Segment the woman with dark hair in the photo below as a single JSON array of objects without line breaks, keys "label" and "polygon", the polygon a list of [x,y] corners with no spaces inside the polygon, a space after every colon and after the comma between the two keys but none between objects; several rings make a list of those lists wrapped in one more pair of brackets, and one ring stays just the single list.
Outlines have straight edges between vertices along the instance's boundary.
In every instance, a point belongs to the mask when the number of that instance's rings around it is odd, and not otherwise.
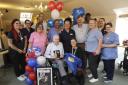
[{"label": "woman with dark hair", "polygon": [[14,71],[16,75],[18,80],[22,81],[26,78],[25,77],[23,74],[25,73],[25,64],[26,66],[25,59],[25,52],[26,54],[25,50],[26,52],[27,42],[27,37],[24,35],[23,34],[21,30],[20,29],[20,24],[21,24],[19,20],[20,19],[15,19],[13,20],[11,26],[12,24],[11,30],[8,34],[8,44],[10,49],[10,53],[12,61],[14,67]]},{"label": "woman with dark hair", "polygon": [[65,53],[70,51],[71,47],[71,43],[70,43],[72,38],[75,38],[75,31],[71,29],[72,25],[72,21],[71,18],[66,18],[64,21],[64,28],[62,32],[61,30],[60,36],[60,40],[63,44],[64,49]]},{"label": "woman with dark hair", "polygon": [[59,23],[59,19],[55,19],[54,22],[54,27],[52,29],[51,27],[48,33],[48,41],[51,42],[53,41],[53,36],[58,34],[58,36],[61,30],[60,24]]},{"label": "woman with dark hair", "polygon": [[37,47],[41,49],[42,55],[43,55],[46,47],[47,41],[47,36],[45,30],[44,32],[44,28],[42,24],[43,23],[37,23],[35,32],[32,33],[30,37],[29,42],[28,49],[30,49],[34,47]]},{"label": "woman with dark hair", "polygon": [[117,47],[119,44],[119,38],[117,34],[113,32],[112,31],[112,23],[108,23],[105,25],[106,33],[103,38],[103,42],[102,49],[101,54],[102,52],[102,59],[104,63],[105,73],[106,71],[106,75],[107,76],[103,77],[107,79],[103,82],[107,83],[112,82],[114,74],[115,65],[115,61],[118,56]]},{"label": "woman with dark hair", "polygon": [[86,13],[85,16],[85,24],[88,24],[90,19],[91,19],[91,14],[90,13]]},{"label": "woman with dark hair", "polygon": [[84,65],[85,61],[84,60],[84,50],[77,46],[77,42],[75,38],[72,38],[70,42],[71,42],[71,48],[70,53],[71,53],[76,56],[79,57],[82,61],[82,67],[77,69],[79,70],[78,71],[76,76],[75,76],[79,84],[80,85],[84,85],[85,80],[84,75],[84,68],[85,70]]}]

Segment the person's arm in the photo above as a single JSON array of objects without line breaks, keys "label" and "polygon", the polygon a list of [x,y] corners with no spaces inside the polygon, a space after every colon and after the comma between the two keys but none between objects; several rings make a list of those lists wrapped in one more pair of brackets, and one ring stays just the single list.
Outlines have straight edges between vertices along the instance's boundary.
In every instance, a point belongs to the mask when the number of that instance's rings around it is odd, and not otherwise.
[{"label": "person's arm", "polygon": [[24,36],[25,40],[24,44],[25,42],[24,47],[24,52],[26,52],[27,48],[27,36]]},{"label": "person's arm", "polygon": [[18,53],[23,53],[23,51],[18,48],[12,43],[12,39],[8,38],[8,44],[10,48],[14,50],[20,52]]},{"label": "person's arm", "polygon": [[44,56],[47,58],[51,58],[51,43],[49,43],[46,49]]},{"label": "person's arm", "polygon": [[95,53],[96,51],[96,54],[97,56],[100,52],[102,44],[102,40],[103,39],[99,38],[98,43],[98,48],[97,46]]},{"label": "person's arm", "polygon": [[101,48],[102,48],[102,44],[103,36],[101,32],[98,32],[96,38],[97,36],[98,41],[98,45],[95,51],[96,56],[97,55],[100,54]]},{"label": "person's arm", "polygon": [[29,40],[28,49],[31,49],[34,41],[34,34],[33,32],[30,36]]},{"label": "person's arm", "polygon": [[113,39],[114,39],[114,42],[111,44],[103,44],[102,47],[105,48],[113,48],[118,46],[119,44],[119,39],[118,35],[115,35]]},{"label": "person's arm", "polygon": [[60,58],[63,58],[64,56],[64,49],[62,43],[61,44],[61,48],[60,46],[61,49],[61,53]]},{"label": "person's arm", "polygon": [[105,47],[108,48],[113,48],[119,46],[116,44],[103,44],[104,49]]}]

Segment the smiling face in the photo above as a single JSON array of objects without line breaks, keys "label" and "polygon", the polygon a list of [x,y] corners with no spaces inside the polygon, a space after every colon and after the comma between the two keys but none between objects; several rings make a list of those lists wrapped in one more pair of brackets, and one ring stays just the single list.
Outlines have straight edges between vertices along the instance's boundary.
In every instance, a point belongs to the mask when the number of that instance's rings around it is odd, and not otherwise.
[{"label": "smiling face", "polygon": [[97,24],[95,20],[91,19],[93,20],[89,20],[89,28],[91,29],[96,28],[96,24]]},{"label": "smiling face", "polygon": [[72,24],[68,21],[67,20],[64,24],[64,28],[66,29],[70,29],[71,25]]},{"label": "smiling face", "polygon": [[106,25],[105,27],[106,29],[107,34],[108,33],[112,32],[112,26],[108,25]]},{"label": "smiling face", "polygon": [[44,14],[41,13],[40,15],[39,13],[38,22],[42,23],[44,19]]},{"label": "smiling face", "polygon": [[78,26],[79,25],[83,24],[84,20],[85,19],[81,16],[78,16],[77,21]]},{"label": "smiling face", "polygon": [[27,21],[25,22],[26,28],[31,28],[31,22],[30,21]]},{"label": "smiling face", "polygon": [[13,27],[16,29],[20,29],[21,24],[20,21],[16,21],[13,23]]},{"label": "smiling face", "polygon": [[43,32],[43,27],[40,23],[40,25],[38,25],[36,31],[39,33]]},{"label": "smiling face", "polygon": [[98,25],[100,26],[98,27],[104,27],[105,23],[105,20],[103,19],[99,19]]},{"label": "smiling face", "polygon": [[71,46],[73,47],[77,47],[77,41],[74,39],[72,39],[71,42]]},{"label": "smiling face", "polygon": [[60,40],[59,39],[59,35],[54,35],[53,38],[53,42],[56,44],[58,44]]},{"label": "smiling face", "polygon": [[59,20],[55,20],[54,25],[55,28],[58,29],[59,29]]}]

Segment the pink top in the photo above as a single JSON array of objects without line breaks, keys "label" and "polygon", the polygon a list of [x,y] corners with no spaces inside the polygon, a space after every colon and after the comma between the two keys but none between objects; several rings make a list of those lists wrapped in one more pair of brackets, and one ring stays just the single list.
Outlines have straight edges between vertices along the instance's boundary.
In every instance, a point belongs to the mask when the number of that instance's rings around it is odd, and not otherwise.
[{"label": "pink top", "polygon": [[47,41],[47,35],[42,32],[43,33],[33,32],[30,37],[29,42],[30,43],[32,43],[32,47],[36,47],[41,48],[43,54],[44,52],[46,47]]}]

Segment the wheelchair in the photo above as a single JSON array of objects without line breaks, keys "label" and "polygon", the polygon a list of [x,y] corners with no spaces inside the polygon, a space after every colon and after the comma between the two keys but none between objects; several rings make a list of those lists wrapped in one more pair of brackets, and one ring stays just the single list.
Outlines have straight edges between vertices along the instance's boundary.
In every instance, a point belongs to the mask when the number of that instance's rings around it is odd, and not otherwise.
[{"label": "wheelchair", "polygon": [[60,73],[58,68],[58,64],[56,63],[51,62],[55,59],[52,59],[46,58],[46,67],[48,67],[52,68],[52,72],[53,76],[52,75],[53,79],[52,77],[53,81],[53,85],[61,85],[61,81],[60,78],[61,80]]},{"label": "wheelchair", "polygon": [[119,69],[123,68],[123,74],[128,76],[128,46],[126,49],[125,47],[124,54],[124,58],[122,62],[121,60],[121,62],[118,66]]}]

